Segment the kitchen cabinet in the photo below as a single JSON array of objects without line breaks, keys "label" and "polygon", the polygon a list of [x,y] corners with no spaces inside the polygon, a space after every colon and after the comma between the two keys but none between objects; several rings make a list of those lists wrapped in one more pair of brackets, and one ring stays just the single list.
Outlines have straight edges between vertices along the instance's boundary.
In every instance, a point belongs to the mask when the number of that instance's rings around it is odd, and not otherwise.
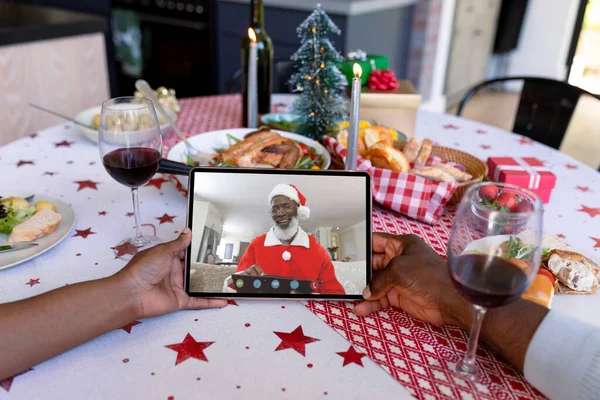
[{"label": "kitchen cabinet", "polygon": [[447,96],[448,106],[457,103],[468,89],[485,80],[488,64],[492,50],[496,31],[498,15],[500,10],[501,0],[456,0],[456,6],[451,43],[451,47],[446,77],[445,91]]}]

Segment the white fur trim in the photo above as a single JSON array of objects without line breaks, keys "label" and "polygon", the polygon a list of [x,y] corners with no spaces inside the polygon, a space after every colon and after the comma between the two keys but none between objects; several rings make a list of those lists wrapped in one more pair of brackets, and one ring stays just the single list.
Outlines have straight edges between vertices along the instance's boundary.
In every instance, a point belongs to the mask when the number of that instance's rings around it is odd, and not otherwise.
[{"label": "white fur trim", "polygon": [[297,210],[298,218],[301,219],[308,219],[310,216],[310,208],[309,208],[305,206],[299,206]]},{"label": "white fur trim", "polygon": [[274,187],[268,198],[269,206],[271,206],[272,199],[277,196],[284,196],[294,201],[300,206],[300,202],[297,191],[294,188],[287,184],[279,184]]},{"label": "white fur trim", "polygon": [[[310,243],[308,234],[301,228],[299,227],[295,238],[290,244],[290,246],[299,246],[304,247],[308,249],[310,248]],[[265,238],[264,245],[265,247],[269,247],[278,246],[283,244],[276,236],[272,227],[268,232]]]}]

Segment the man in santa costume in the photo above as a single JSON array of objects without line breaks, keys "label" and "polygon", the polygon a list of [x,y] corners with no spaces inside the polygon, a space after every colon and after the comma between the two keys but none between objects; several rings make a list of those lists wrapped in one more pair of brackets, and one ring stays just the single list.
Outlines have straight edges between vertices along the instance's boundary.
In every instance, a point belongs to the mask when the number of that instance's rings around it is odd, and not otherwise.
[{"label": "man in santa costume", "polygon": [[274,276],[313,281],[313,291],[322,294],[345,294],[344,288],[336,278],[334,267],[328,253],[317,241],[313,236],[309,236],[299,225],[299,219],[308,219],[311,210],[306,206],[306,198],[295,186],[288,184],[277,184],[269,195],[268,199],[273,225],[267,233],[253,239],[239,263],[236,272],[253,276]]}]

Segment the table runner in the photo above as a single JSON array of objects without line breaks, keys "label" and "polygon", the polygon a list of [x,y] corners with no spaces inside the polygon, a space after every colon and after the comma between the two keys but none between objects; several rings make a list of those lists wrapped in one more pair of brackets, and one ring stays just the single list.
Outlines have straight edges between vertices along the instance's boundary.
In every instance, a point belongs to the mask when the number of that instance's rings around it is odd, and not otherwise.
[{"label": "table runner", "polygon": [[[45,377],[83,379],[78,369],[71,369],[68,363],[81,362],[91,367],[108,366],[101,370],[104,379],[124,380],[120,375],[132,370],[132,386],[98,384],[90,397],[139,397],[141,393],[153,398],[186,398],[194,393],[204,393],[208,398],[231,395],[250,397],[265,393],[278,397],[314,397],[319,388],[323,396],[346,398],[369,387],[371,393],[391,394],[401,398],[401,387],[393,388],[386,379],[370,369],[375,366],[359,353],[365,353],[418,398],[534,398],[540,395],[522,380],[521,376],[481,346],[479,361],[485,372],[484,381],[475,385],[456,378],[447,371],[462,356],[466,343],[466,333],[456,329],[436,327],[416,321],[399,310],[387,310],[369,318],[359,319],[350,313],[350,305],[345,303],[307,302],[307,308],[326,322],[355,346],[341,349],[345,339],[329,337],[324,330],[317,334],[309,330],[320,326],[305,322],[303,336],[322,339],[305,345],[306,356],[316,356],[311,350],[321,345],[332,355],[324,359],[331,368],[348,362],[341,371],[365,370],[356,374],[344,375],[344,385],[326,385],[305,371],[316,367],[279,364],[275,378],[294,373],[296,383],[275,389],[261,386],[260,392],[243,390],[249,388],[256,389],[254,381],[245,381],[243,385],[225,380],[218,392],[173,385],[182,380],[171,375],[198,365],[186,360],[169,372],[168,383],[163,380],[160,389],[173,388],[170,392],[150,392],[149,375],[142,378],[144,351],[151,343],[157,348],[184,341],[186,326],[195,340],[204,341],[196,320],[213,320],[228,326],[241,323],[234,307],[247,307],[244,316],[282,318],[275,310],[283,305],[301,317],[303,307],[295,303],[280,303],[261,305],[251,302],[240,302],[214,320],[217,311],[184,312],[155,320],[146,320],[105,336],[35,368],[21,376],[0,383],[0,398],[29,398],[40,392],[35,389],[53,388]],[[114,261],[108,247],[101,256],[89,257],[93,247],[108,235],[116,242],[124,230],[132,228],[127,216],[131,208],[127,190],[110,179],[99,164],[97,150],[82,138],[67,124],[0,148],[0,164],[9,178],[2,185],[2,190],[27,190],[23,182],[37,182],[35,187],[73,203],[77,213],[76,230],[71,238],[47,254],[22,265],[0,272],[0,302],[9,301],[35,294],[69,283],[106,276],[122,267],[122,263]],[[600,206],[593,192],[600,180],[596,172],[564,155],[522,137],[454,117],[420,112],[417,133],[421,138],[430,137],[442,144],[460,148],[482,158],[489,154],[500,156],[505,154],[534,155],[543,160],[558,176],[559,182],[552,201],[546,208],[546,232],[557,234],[592,257],[600,246]],[[165,178],[157,176],[141,192],[142,218],[165,239],[172,237],[183,227],[185,215],[185,199]],[[178,125],[189,134],[215,129],[239,126],[240,101],[238,96],[223,96],[215,98],[184,99]],[[374,230],[400,234],[412,232],[422,237],[440,253],[444,253],[453,210],[446,211],[438,225],[431,227],[377,207],[374,212]],[[574,298],[556,298],[554,307],[600,324],[586,313],[573,308]],[[136,349],[137,356],[122,353],[123,358],[105,363],[113,354],[102,355],[107,347]],[[264,335],[267,341],[275,346],[280,342],[273,330]],[[81,270],[60,270],[63,263],[81,264]],[[242,347],[218,353],[223,357],[243,353]],[[299,326],[281,327],[278,332],[293,334]],[[174,357],[171,349],[153,359]],[[164,141],[166,149],[177,141],[171,136]],[[288,349],[280,354],[302,357],[294,350]],[[104,220],[107,209],[119,218]],[[322,370],[338,377],[339,371],[330,368]],[[209,348],[205,351],[212,363],[216,353],[211,357]],[[120,364],[137,369],[122,370]],[[154,334],[158,328],[161,334],[159,340]],[[588,300],[597,303],[597,296]],[[99,204],[107,206],[97,210]]]}]

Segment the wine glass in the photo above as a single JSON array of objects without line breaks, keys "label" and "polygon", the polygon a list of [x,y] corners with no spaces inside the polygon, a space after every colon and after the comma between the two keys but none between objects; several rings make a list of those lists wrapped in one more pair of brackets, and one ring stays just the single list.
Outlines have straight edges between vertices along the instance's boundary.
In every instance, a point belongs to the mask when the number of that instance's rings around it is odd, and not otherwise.
[{"label": "wine glass", "polygon": [[[161,242],[154,236],[145,236],[141,233],[140,226],[138,188],[148,182],[157,172],[162,151],[162,139],[159,124],[154,107],[151,101],[144,98],[132,97],[120,97],[105,101],[102,105],[100,117],[99,136],[99,149],[104,167],[114,180],[126,186],[131,188],[136,232],[135,237],[123,240],[119,245],[133,246],[139,250]],[[133,252],[129,249],[126,253]],[[117,252],[118,256],[123,254]]]},{"label": "wine glass", "polygon": [[473,306],[473,317],[466,354],[455,370],[461,377],[473,381],[477,380],[476,351],[482,322],[488,308],[501,306],[518,299],[530,285],[538,270],[541,261],[542,221],[542,202],[534,193],[510,184],[484,182],[471,186],[464,196],[457,210],[451,231],[447,253],[450,276],[457,289]]}]

